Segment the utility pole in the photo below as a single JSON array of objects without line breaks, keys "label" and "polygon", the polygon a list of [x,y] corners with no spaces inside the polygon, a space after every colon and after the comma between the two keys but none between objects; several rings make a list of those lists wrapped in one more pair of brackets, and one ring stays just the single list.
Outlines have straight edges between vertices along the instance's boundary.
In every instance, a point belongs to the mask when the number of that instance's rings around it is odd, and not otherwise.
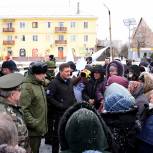
[{"label": "utility pole", "polygon": [[136,20],[133,18],[127,18],[129,19],[124,19],[123,21],[124,25],[128,27],[129,32],[128,36],[129,34],[128,38],[129,36],[128,40],[129,38],[128,52],[128,59],[133,59],[133,52],[131,50],[131,33],[130,35],[131,30],[131,26],[137,25],[136,24]]},{"label": "utility pole", "polygon": [[107,5],[105,4],[103,4],[106,9],[108,10],[109,20],[109,31],[110,45],[110,53],[113,61],[114,58],[114,55],[112,47],[112,33],[111,29],[112,31],[111,26],[111,12]]}]

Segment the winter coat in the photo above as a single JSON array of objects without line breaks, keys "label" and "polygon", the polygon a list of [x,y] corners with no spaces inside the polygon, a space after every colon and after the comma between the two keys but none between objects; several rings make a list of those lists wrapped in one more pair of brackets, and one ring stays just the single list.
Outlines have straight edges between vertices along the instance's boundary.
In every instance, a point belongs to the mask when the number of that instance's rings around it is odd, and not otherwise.
[{"label": "winter coat", "polygon": [[106,123],[106,124],[110,129],[112,133],[113,137],[113,140],[116,145],[117,145],[116,150],[117,153],[135,153],[136,135],[137,130],[136,125],[136,119],[137,107],[136,109],[135,107],[130,110],[126,111],[114,112],[107,112],[101,113],[102,118],[103,118]]},{"label": "winter coat", "polygon": [[[96,80],[93,78],[92,77],[86,85],[83,91],[82,92],[82,96],[84,101],[88,102],[90,100],[88,99],[93,99],[95,100],[95,104],[94,104],[96,109],[98,109],[100,105],[100,101],[103,99],[103,95],[105,86],[105,84],[103,80],[103,79]],[[103,90],[100,90],[101,89]]]},{"label": "winter coat", "polygon": [[121,85],[120,85],[116,83],[113,83],[107,87],[104,94],[104,98],[105,98],[112,94],[117,93],[124,95],[124,96],[130,98],[135,104],[135,99],[127,89]]},{"label": "winter coat", "polygon": [[59,113],[63,114],[67,108],[68,108],[73,105],[76,101],[74,94],[73,88],[73,84],[71,79],[69,79],[65,81],[61,78],[59,72],[57,75],[50,83],[47,90],[47,102],[49,103],[49,107],[51,107],[53,113]]},{"label": "winter coat", "polygon": [[140,84],[140,85],[136,87],[136,88],[132,93],[133,97],[134,95],[135,101],[137,103],[135,103],[138,108],[138,114],[137,112],[138,117],[141,122],[142,124],[145,117],[145,112],[144,112],[146,109],[146,107],[144,106],[148,105],[149,102],[148,99],[144,94],[144,90],[143,85]]},{"label": "winter coat", "polygon": [[27,125],[29,132],[29,136],[44,136],[45,133],[46,135],[47,129],[47,107],[46,96],[44,88],[41,81],[36,80],[36,79],[34,76],[34,75],[29,74],[26,78],[22,85],[21,96],[21,106],[23,110],[24,114],[25,121]]},{"label": "winter coat", "polygon": [[153,127],[153,108],[151,109],[150,109],[148,113],[148,117],[146,119],[144,123],[144,125],[139,135],[138,136],[139,139],[153,146],[153,129],[152,131]]},{"label": "winter coat", "polygon": [[77,103],[77,104],[68,109],[64,114],[61,119],[59,126],[59,139],[61,147],[61,153],[81,153],[87,150],[95,150],[99,151],[103,153],[108,153],[109,148],[105,131],[106,125],[102,124],[104,123],[100,116],[96,111],[96,110],[92,108],[89,104],[85,103]]},{"label": "winter coat", "polygon": [[123,76],[124,74],[124,67],[120,61],[115,60],[111,62],[110,62],[106,68],[106,78],[109,78],[109,69],[111,65],[113,65],[117,67],[118,71],[118,76]]},{"label": "winter coat", "polygon": [[2,97],[0,97],[0,112],[8,114],[10,117],[11,115],[11,117],[15,124],[17,128],[18,136],[18,145],[26,149],[28,153],[29,147],[28,132],[28,130],[24,121],[22,109],[21,111],[21,107],[13,105],[7,100]]}]

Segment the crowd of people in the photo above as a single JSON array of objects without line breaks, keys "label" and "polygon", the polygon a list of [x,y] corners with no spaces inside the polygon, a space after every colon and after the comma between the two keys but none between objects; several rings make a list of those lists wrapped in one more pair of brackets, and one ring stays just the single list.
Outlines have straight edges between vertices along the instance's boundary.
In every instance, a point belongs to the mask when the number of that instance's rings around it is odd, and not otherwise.
[{"label": "crowd of people", "polygon": [[[82,70],[77,71],[76,66],[74,62],[70,61],[59,65],[59,71],[55,76],[56,61],[53,55],[49,55],[49,60],[45,62],[35,61],[30,64],[27,72],[24,76],[16,72],[18,68],[13,60],[4,61],[1,68],[0,77],[0,153],[39,153],[39,150],[42,138],[45,138],[45,143],[52,146],[52,153],[138,153],[153,153],[153,76],[152,71],[153,67],[153,63],[142,62],[138,65],[132,64],[132,60],[127,60],[126,64],[122,64],[119,60],[110,61],[110,59],[106,57],[105,64],[93,65],[91,58],[87,60],[87,64]],[[78,75],[73,75],[76,70]]]}]

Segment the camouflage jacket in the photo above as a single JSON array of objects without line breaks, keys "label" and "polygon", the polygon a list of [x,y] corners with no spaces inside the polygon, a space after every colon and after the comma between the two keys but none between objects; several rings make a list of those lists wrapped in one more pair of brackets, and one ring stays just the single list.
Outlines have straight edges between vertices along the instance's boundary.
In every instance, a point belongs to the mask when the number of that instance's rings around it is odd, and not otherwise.
[{"label": "camouflage jacket", "polygon": [[25,123],[25,121],[24,123],[22,112],[19,106],[15,106],[9,103],[10,102],[2,97],[0,97],[0,112],[2,112],[6,113],[11,116],[11,117],[15,123],[17,128],[18,134],[18,145],[26,149],[28,153],[29,147],[28,131]]}]

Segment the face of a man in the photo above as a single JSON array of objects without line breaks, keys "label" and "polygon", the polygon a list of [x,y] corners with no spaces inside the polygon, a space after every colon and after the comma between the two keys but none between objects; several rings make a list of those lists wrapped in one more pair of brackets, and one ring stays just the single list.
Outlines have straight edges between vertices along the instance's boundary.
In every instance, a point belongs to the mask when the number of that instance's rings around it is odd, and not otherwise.
[{"label": "face of a man", "polygon": [[45,78],[46,74],[42,73],[43,74],[35,74],[36,79],[39,81],[43,81]]},{"label": "face of a man", "polygon": [[71,70],[71,68],[69,67],[67,67],[62,70],[64,71],[60,71],[60,74],[61,78],[65,80],[70,78]]},{"label": "face of a man", "polygon": [[107,66],[110,62],[110,60],[109,59],[105,59],[105,63]]},{"label": "face of a man", "polygon": [[2,72],[4,75],[12,73],[12,71],[10,69],[6,68],[2,68]]},{"label": "face of a man", "polygon": [[19,103],[20,98],[21,94],[21,87],[17,88],[16,89],[11,91],[11,94],[9,98],[7,99],[14,105],[18,105]]}]

